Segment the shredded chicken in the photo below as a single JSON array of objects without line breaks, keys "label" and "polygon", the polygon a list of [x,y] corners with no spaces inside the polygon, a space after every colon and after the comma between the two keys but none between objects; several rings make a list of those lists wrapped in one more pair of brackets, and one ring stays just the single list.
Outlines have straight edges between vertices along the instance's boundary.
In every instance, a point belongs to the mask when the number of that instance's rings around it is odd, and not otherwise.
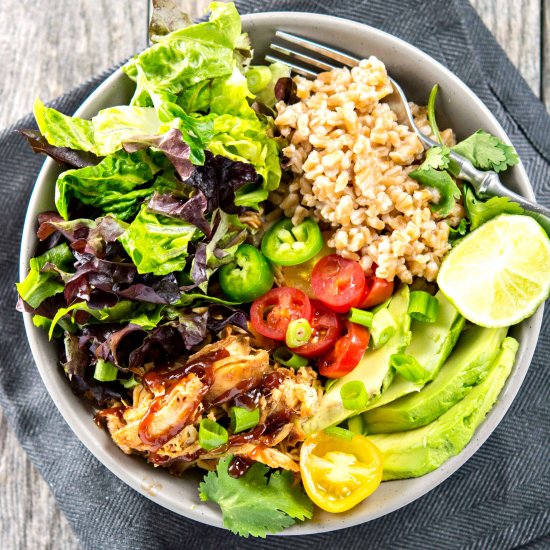
[{"label": "shredded chicken", "polygon": [[[173,368],[185,368],[186,363],[217,353],[219,358],[211,362],[211,377],[201,378],[200,374],[190,372],[165,384],[140,384],[134,389],[132,405],[123,404],[100,412],[115,443],[126,453],[144,454],[153,464],[169,466],[173,472],[178,474],[193,465],[209,469],[214,468],[218,460],[229,454],[246,457],[274,468],[282,468],[295,472],[299,471],[297,445],[306,438],[301,426],[317,409],[322,391],[315,372],[309,366],[296,371],[271,364],[267,350],[255,347],[249,336],[229,331],[229,335],[219,341],[205,346],[186,361],[179,361]],[[252,435],[230,434],[228,444],[208,452],[200,447],[198,439],[198,429],[201,420],[206,417],[216,420],[225,426],[229,425],[228,415],[235,396],[244,390],[256,391],[257,405],[260,410],[260,424],[248,432]],[[272,380],[267,390],[263,385],[270,376]]]}]

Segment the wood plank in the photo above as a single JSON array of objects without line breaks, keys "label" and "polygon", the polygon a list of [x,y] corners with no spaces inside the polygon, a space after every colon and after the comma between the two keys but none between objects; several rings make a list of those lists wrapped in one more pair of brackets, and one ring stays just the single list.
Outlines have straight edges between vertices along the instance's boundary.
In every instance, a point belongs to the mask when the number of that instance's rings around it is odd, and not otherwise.
[{"label": "wood plank", "polygon": [[79,548],[78,542],[65,518],[57,506],[47,485],[20,447],[14,434],[8,427],[5,418],[0,414],[0,548],[8,550],[30,549],[73,550]]},{"label": "wood plank", "polygon": [[9,109],[0,109],[0,127],[4,127],[28,113],[37,94],[45,101],[55,97],[138,51],[146,46],[147,12],[147,0],[127,2],[113,2],[109,0],[46,0],[39,2],[15,0],[3,0],[0,12],[0,28],[4,29],[0,36],[0,58],[4,69],[0,83],[0,97],[8,98]]},{"label": "wood plank", "polygon": [[506,52],[513,64],[517,67],[536,95],[540,97],[541,81],[541,0],[480,0],[470,0],[472,4],[480,15],[484,22],[491,31]]},{"label": "wood plank", "polygon": [[[34,99],[37,94],[45,101],[57,96],[145,47],[147,43],[147,0],[135,0],[131,2],[113,2],[109,0],[43,0],[38,3],[26,0],[2,0],[0,15],[0,56],[3,74],[0,83],[0,97],[4,106],[0,111],[0,128],[13,123],[30,111]],[[0,548],[8,550],[77,550],[80,546],[67,521],[57,506],[47,485],[22,450],[0,411]]]},{"label": "wood plank", "polygon": [[541,71],[542,75],[542,97],[548,111],[550,114],[550,0],[543,0],[542,9],[543,14],[542,29],[542,67]]}]

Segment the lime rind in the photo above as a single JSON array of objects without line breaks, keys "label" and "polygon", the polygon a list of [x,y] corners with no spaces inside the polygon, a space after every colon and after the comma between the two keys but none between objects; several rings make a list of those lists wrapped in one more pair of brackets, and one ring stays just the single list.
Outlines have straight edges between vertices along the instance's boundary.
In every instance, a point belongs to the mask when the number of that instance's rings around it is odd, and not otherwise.
[{"label": "lime rind", "polygon": [[492,328],[514,325],[531,316],[550,294],[550,239],[537,222],[528,216],[503,214],[487,222],[467,236],[451,250],[442,263],[437,280],[441,291],[465,318],[477,325]]}]

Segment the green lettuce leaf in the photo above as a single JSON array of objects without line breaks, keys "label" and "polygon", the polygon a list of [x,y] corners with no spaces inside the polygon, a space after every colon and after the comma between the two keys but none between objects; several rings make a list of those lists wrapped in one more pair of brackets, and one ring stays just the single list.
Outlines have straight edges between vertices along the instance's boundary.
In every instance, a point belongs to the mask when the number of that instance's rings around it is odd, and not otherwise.
[{"label": "green lettuce leaf", "polygon": [[119,151],[107,157],[97,165],[74,170],[69,170],[61,174],[56,183],[56,206],[63,219],[69,220],[69,205],[71,198],[75,198],[84,204],[96,207],[104,213],[110,212],[116,214],[118,218],[124,220],[134,215],[137,211],[141,202],[152,194],[152,186],[144,188],[143,185],[152,180],[155,175],[161,168],[152,157],[143,151],[128,153],[124,151]]},{"label": "green lettuce leaf", "polygon": [[[72,318],[76,312],[81,311],[87,312],[96,322],[105,323],[119,323],[126,322],[140,326],[145,330],[151,330],[156,327],[161,320],[163,312],[166,306],[162,305],[155,305],[133,302],[134,301],[123,300],[112,306],[99,309],[95,309],[90,307],[87,302],[77,302],[66,308],[59,309],[49,325],[49,338],[54,337],[58,324],[61,325],[66,321],[70,323],[74,323]],[[71,313],[71,318],[67,319],[62,319]]]},{"label": "green lettuce leaf", "polygon": [[150,107],[128,106],[122,106],[103,109],[94,117],[90,120],[65,115],[51,108],[46,107],[37,97],[34,104],[34,114],[41,133],[51,146],[62,147],[90,152],[99,156],[105,156],[122,148],[122,142],[135,136],[155,134],[160,132],[161,124],[154,109]]},{"label": "green lettuce leaf", "polygon": [[74,264],[75,260],[73,255],[67,244],[64,243],[49,250],[40,256],[31,258],[30,263],[30,270],[23,282],[16,284],[17,291],[23,300],[33,308],[36,309],[45,299],[50,297],[63,291],[64,285],[58,281],[55,272],[41,272],[46,264],[51,264],[63,272],[74,271]]},{"label": "green lettuce leaf", "polygon": [[267,534],[280,531],[294,524],[296,519],[300,520],[309,519],[313,516],[313,504],[301,489],[294,482],[294,477],[290,471],[276,471],[267,478],[269,467],[257,462],[241,477],[237,479],[230,476],[227,471],[232,455],[219,461],[216,472],[209,472],[199,486],[200,500],[217,502],[222,511],[224,526],[236,534],[246,537],[250,535],[265,538]]},{"label": "green lettuce leaf", "polygon": [[92,152],[95,152],[95,144],[93,126],[92,121],[65,115],[52,108],[46,107],[38,97],[34,103],[33,111],[37,123],[41,133],[46,139],[50,145]]},{"label": "green lettuce leaf", "polygon": [[101,110],[96,116],[92,118],[93,134],[95,144],[94,149],[96,154],[103,156],[113,153],[121,148],[123,142],[136,136],[145,135],[155,135],[161,132],[161,123],[155,110],[150,107],[126,106],[120,106]]},{"label": "green lettuce leaf", "polygon": [[132,80],[137,80],[138,66],[142,69],[147,79],[155,89],[175,94],[199,82],[232,73],[235,56],[234,49],[240,45],[241,25],[240,17],[233,3],[212,2],[210,6],[211,14],[209,21],[190,26],[173,32],[164,36],[159,41],[130,60],[122,69]]},{"label": "green lettuce leaf", "polygon": [[194,225],[184,221],[150,213],[143,205],[137,216],[120,237],[119,240],[137,267],[139,273],[152,273],[156,275],[165,275],[175,271],[180,271],[184,269],[187,259],[189,242],[201,235]]}]

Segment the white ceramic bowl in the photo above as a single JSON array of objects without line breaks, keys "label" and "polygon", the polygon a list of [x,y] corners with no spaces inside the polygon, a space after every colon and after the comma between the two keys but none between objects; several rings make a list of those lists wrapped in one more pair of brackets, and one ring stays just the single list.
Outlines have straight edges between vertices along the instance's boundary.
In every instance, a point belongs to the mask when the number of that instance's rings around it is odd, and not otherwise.
[{"label": "white ceramic bowl", "polygon": [[[465,137],[481,127],[509,142],[502,128],[482,102],[471,92],[469,88],[443,66],[416,48],[395,37],[365,25],[329,16],[300,13],[271,12],[243,16],[244,30],[250,33],[257,59],[261,60],[277,28],[327,43],[361,57],[376,56],[385,63],[390,74],[400,82],[413,100],[425,102],[433,84],[438,83],[442,90],[438,115],[442,127],[452,126],[460,137]],[[45,332],[33,326],[30,314],[25,314],[25,327],[32,352],[42,378],[53,400],[66,421],[85,446],[108,468],[128,485],[159,504],[183,516],[211,525],[222,526],[221,515],[217,506],[199,502],[197,488],[199,476],[192,474],[179,479],[149,465],[142,459],[125,455],[114,445],[107,434],[97,429],[92,419],[93,410],[87,403],[73,395],[57,362],[54,346],[48,342]],[[533,317],[513,329],[512,334],[520,340],[520,347],[515,367],[498,401],[465,449],[434,472],[417,479],[386,482],[368,499],[347,514],[333,515],[317,511],[313,520],[291,527],[285,534],[308,534],[353,526],[387,514],[415,500],[435,487],[454,472],[473,455],[500,422],[518,391],[528,368],[535,349],[542,319],[542,306]],[[20,263],[20,278],[24,278],[37,242],[35,235],[37,215],[42,211],[54,209],[54,184],[60,168],[51,160],[47,160],[39,176],[29,204],[23,235]],[[92,93],[75,114],[90,118],[102,108],[127,103],[131,96],[133,85],[122,72],[117,71]],[[518,192],[534,200],[534,196],[523,166],[519,164],[508,174],[508,184]]]}]

